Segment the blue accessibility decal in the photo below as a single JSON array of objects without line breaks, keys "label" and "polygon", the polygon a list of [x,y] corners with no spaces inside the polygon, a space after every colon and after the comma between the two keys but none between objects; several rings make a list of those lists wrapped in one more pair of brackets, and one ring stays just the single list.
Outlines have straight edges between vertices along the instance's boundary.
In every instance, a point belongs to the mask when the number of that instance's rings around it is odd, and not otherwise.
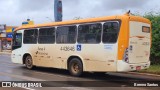
[{"label": "blue accessibility decal", "polygon": [[77,45],[77,51],[81,51],[82,50],[82,46],[81,45]]}]

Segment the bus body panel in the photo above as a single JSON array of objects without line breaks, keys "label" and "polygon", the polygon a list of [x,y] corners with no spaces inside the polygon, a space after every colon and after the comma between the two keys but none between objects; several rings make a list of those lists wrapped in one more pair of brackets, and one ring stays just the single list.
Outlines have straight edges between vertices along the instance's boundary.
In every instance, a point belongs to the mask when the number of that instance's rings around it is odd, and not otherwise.
[{"label": "bus body panel", "polygon": [[[53,54],[52,56],[49,52],[51,51],[49,49],[47,52],[47,48],[44,48],[47,47],[51,49],[53,48],[50,48],[54,45],[47,45],[43,46],[45,45],[40,45],[36,44],[26,45],[24,43],[24,50],[29,51],[27,52],[31,52],[29,54],[31,55],[33,60],[33,64],[36,66],[49,67],[53,66],[51,62],[53,62],[54,58],[53,60]],[[54,52],[53,53],[54,55]]]},{"label": "bus body panel", "polygon": [[133,64],[140,63],[144,63],[149,62],[150,52],[150,46],[151,48],[150,44],[151,46],[150,42],[151,44],[150,39],[150,32],[143,32],[143,27],[148,27],[150,30],[151,25],[150,27],[150,24],[139,22],[135,21],[131,21],[129,22],[130,24],[130,31],[129,46],[128,48],[129,52],[129,63]]},{"label": "bus body panel", "polygon": [[[83,56],[83,61],[85,64],[85,71],[96,71],[100,72],[109,71],[116,71],[116,61],[117,55],[116,57],[117,53],[116,55],[117,49],[117,44],[109,44],[103,45],[105,44],[101,44],[97,45],[82,45],[82,51],[80,52],[76,52],[81,55],[82,58]],[[101,52],[103,53],[98,53]]]},{"label": "bus body panel", "polygon": [[[56,51],[55,56],[54,54],[55,58],[55,62],[58,64],[55,65],[53,65],[57,68],[60,68],[67,69],[67,61],[69,57],[75,56],[79,57],[82,61],[84,67],[84,71],[95,71],[99,72],[104,71],[116,71],[116,55],[118,55],[114,52],[117,52],[117,48],[116,50],[117,45],[115,44],[107,44],[109,45],[99,44],[95,45],[89,44],[91,45],[87,44],[81,44],[81,50],[78,50],[77,46],[80,44],[73,45],[67,44],[62,45],[64,44],[57,44],[54,46],[56,46],[54,50]],[[73,51],[69,51],[71,50],[67,51],[61,50],[61,48],[65,48],[66,47],[70,47],[70,48],[74,47],[75,50]],[[61,67],[59,67],[60,65],[58,62],[62,64],[61,65]],[[102,52],[103,53],[98,53],[98,52]],[[59,59],[61,62],[58,61]]]},{"label": "bus body panel", "polygon": [[22,49],[20,47],[19,49],[12,51],[11,57],[12,59],[11,58],[12,62],[19,64],[23,64],[22,56],[23,58]]},{"label": "bus body panel", "polygon": [[[12,59],[12,62],[17,63],[23,64],[23,60],[22,59],[23,55],[25,54],[29,54],[31,55],[33,60],[33,64],[36,66],[46,67],[50,67],[63,69],[67,69],[67,59],[71,56],[77,56],[81,58],[84,66],[84,71],[92,71],[101,72],[112,71],[116,71],[116,67],[117,61],[116,63],[117,54],[114,52],[117,52],[117,48],[116,50],[117,45],[112,44],[104,45],[82,45],[82,51],[61,51],[61,48],[64,47],[72,47],[74,46],[76,50],[76,46],[78,45],[63,45],[59,44],[51,45],[43,45],[33,44],[27,45],[23,44],[23,50],[22,52],[22,48],[20,49],[15,50],[12,52],[13,54],[21,51],[21,53],[22,57],[16,60]],[[99,52],[104,52],[102,53],[97,53]]]},{"label": "bus body panel", "polygon": [[[129,44],[127,48],[125,49],[128,49],[128,60],[129,58],[128,62],[126,62],[123,60],[118,60],[117,63],[117,71],[120,72],[129,71],[133,71],[141,69],[145,69],[149,68],[150,64],[150,59],[149,61],[150,54],[151,40],[150,36],[151,38],[151,30],[148,34],[148,32],[143,32],[143,26],[146,27],[150,28],[152,26],[148,23],[141,22],[135,21],[129,21]],[[123,58],[124,60],[124,57]]]},{"label": "bus body panel", "polygon": [[150,61],[145,63],[129,64],[121,60],[118,60],[117,63],[117,72],[122,72],[135,71],[137,70],[137,67],[141,67],[141,69],[145,69],[149,68],[150,64]]}]

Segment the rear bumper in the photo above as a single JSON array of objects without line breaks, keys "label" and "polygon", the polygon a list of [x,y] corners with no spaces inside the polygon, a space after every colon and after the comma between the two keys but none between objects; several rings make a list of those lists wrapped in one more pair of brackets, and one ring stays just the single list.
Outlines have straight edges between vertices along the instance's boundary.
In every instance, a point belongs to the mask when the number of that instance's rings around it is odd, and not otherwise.
[{"label": "rear bumper", "polygon": [[140,67],[142,68],[140,69],[145,69],[149,68],[150,64],[150,61],[145,63],[134,64],[130,64],[125,62],[121,60],[118,60],[117,63],[117,72],[123,72],[132,71],[136,71],[137,69],[135,68]]}]

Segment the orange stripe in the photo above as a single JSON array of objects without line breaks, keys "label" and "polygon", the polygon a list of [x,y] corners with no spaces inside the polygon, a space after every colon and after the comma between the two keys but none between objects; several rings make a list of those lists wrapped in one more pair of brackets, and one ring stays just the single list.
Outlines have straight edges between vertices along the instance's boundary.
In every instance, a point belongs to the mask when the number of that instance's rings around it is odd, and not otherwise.
[{"label": "orange stripe", "polygon": [[120,30],[119,34],[118,43],[118,58],[116,59],[121,60],[122,60],[125,52],[126,48],[128,48],[129,44],[128,46],[129,42],[129,20],[128,22],[129,17],[122,17],[124,18],[118,17],[121,18],[122,21]]},{"label": "orange stripe", "polygon": [[133,37],[129,37],[131,38],[135,37],[140,38],[145,38],[145,36],[131,36]]},{"label": "orange stripe", "polygon": [[132,36],[134,37],[129,37],[132,38],[136,37],[139,38],[146,38],[151,39],[145,36]]}]

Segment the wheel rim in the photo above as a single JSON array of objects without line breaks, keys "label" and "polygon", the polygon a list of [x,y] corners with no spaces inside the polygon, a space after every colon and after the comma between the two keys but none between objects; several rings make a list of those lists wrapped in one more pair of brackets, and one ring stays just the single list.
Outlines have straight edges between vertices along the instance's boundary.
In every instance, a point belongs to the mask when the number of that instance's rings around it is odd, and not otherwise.
[{"label": "wheel rim", "polygon": [[75,73],[79,73],[80,69],[79,65],[77,64],[79,63],[73,63],[72,66],[72,68],[71,68],[74,74]]},{"label": "wheel rim", "polygon": [[30,69],[31,67],[32,69],[32,61],[31,57],[27,57],[26,60],[26,67]]}]

